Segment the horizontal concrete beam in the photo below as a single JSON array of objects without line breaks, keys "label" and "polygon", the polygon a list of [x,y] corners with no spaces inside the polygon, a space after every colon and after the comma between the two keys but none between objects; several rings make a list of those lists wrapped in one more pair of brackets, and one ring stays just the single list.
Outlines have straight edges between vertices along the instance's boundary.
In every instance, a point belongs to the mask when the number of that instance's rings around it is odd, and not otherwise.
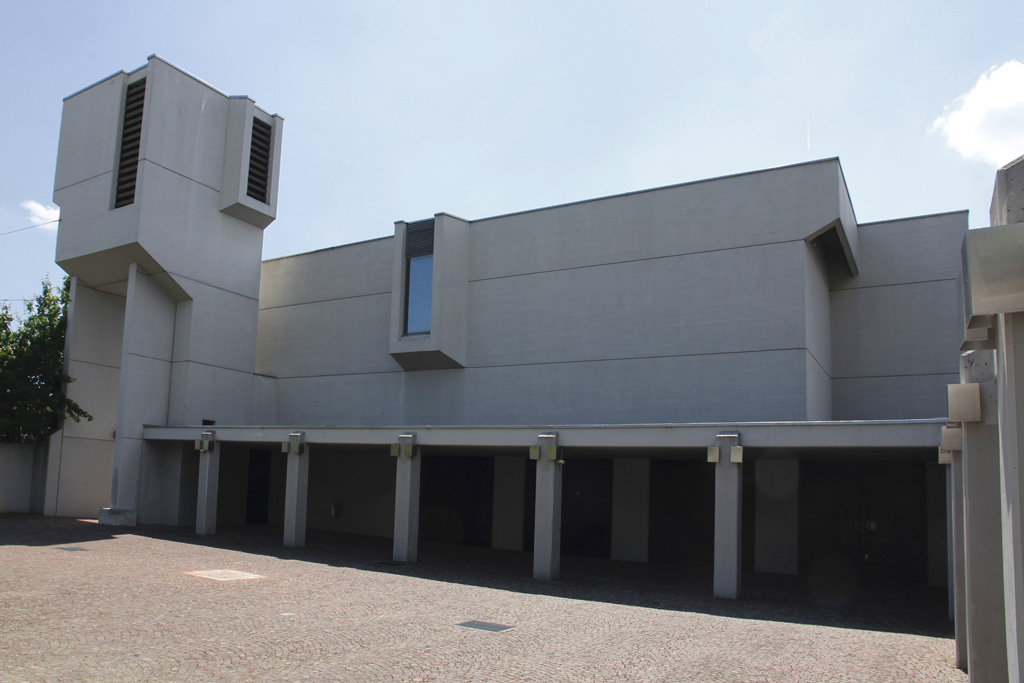
[{"label": "horizontal concrete beam", "polygon": [[[884,421],[739,423],[704,424],[521,426],[427,426],[375,427],[217,426],[218,440],[222,442],[279,443],[287,440],[290,433],[302,428],[308,444],[343,445],[385,445],[397,443],[400,434],[415,430],[418,446],[528,447],[536,444],[538,433],[558,431],[560,448],[701,448],[714,444],[716,436],[724,430],[741,432],[744,446],[758,448],[848,448],[939,447],[941,443],[941,427],[948,423],[944,417],[926,420]],[[204,428],[200,426],[165,427],[148,425],[143,431],[143,439],[163,441],[192,441],[199,438]]]}]

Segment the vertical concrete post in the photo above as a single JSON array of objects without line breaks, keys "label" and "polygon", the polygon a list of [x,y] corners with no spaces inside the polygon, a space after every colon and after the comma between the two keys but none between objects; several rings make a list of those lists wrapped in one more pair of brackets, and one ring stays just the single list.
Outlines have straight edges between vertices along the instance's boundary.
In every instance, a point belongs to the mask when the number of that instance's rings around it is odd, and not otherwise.
[{"label": "vertical concrete post", "polygon": [[963,458],[962,451],[954,450],[952,454],[952,461],[949,468],[950,490],[950,513],[951,563],[952,615],[954,622],[955,634],[956,666],[966,672],[968,663],[967,623],[967,599],[965,566],[966,558],[964,518]]},{"label": "vertical concrete post", "polygon": [[200,454],[196,522],[196,535],[212,535],[216,532],[218,492],[220,465],[220,445],[215,438],[215,432],[203,432],[202,438],[196,442],[196,447]]},{"label": "vertical concrete post", "polygon": [[963,474],[966,560],[965,565],[966,589],[968,670],[972,683],[1006,681],[1007,651],[1004,604],[1000,502],[994,494],[999,488],[998,436],[994,354],[990,351],[972,351],[961,356],[961,379],[963,383],[980,385],[981,407],[981,421],[963,423]]},{"label": "vertical concrete post", "polygon": [[557,434],[543,434],[538,436],[538,445],[531,448],[531,458],[537,460],[536,483],[535,519],[533,577],[540,580],[553,580],[559,577],[560,565],[561,500],[562,494],[562,461],[559,460]]},{"label": "vertical concrete post", "polygon": [[162,286],[134,263],[129,266],[121,351],[110,506],[100,511],[99,524],[134,526],[137,522],[144,474],[142,429],[145,424],[167,424],[175,327],[176,303]]},{"label": "vertical concrete post", "polygon": [[415,444],[415,434],[404,434],[399,436],[398,444],[392,444],[392,455],[397,458],[395,510],[393,545],[393,559],[397,562],[416,562],[418,558],[418,535],[421,459],[418,448]]},{"label": "vertical concrete post", "polygon": [[48,444],[47,461],[45,475],[46,479],[43,509],[43,514],[47,516],[57,516],[59,511],[59,491],[62,449],[63,445],[63,428],[51,435]]},{"label": "vertical concrete post", "polygon": [[1024,312],[998,315],[998,388],[1000,448],[1001,514],[1005,611],[1005,629],[1007,637],[1007,653],[1008,679],[1013,683],[1024,683],[1024,653],[1020,642],[1024,635],[1024,511],[1021,506],[1024,502],[1024,421]]},{"label": "vertical concrete post", "polygon": [[611,558],[617,560],[646,562],[648,557],[649,504],[650,496],[650,460],[646,458],[615,458],[613,464]]},{"label": "vertical concrete post", "polygon": [[714,568],[713,593],[714,597],[734,599],[740,596],[741,584],[742,513],[742,448],[740,444],[739,434],[721,434],[715,437],[719,455],[715,470]]},{"label": "vertical concrete post", "polygon": [[305,547],[309,464],[310,454],[308,448],[304,443],[304,434],[300,432],[289,434],[289,441],[282,444],[282,448],[287,454],[283,544],[287,547]]},{"label": "vertical concrete post", "polygon": [[526,462],[522,457],[506,456],[496,456],[494,460],[494,491],[492,515],[492,547],[496,549],[522,551],[524,542],[524,502]]}]

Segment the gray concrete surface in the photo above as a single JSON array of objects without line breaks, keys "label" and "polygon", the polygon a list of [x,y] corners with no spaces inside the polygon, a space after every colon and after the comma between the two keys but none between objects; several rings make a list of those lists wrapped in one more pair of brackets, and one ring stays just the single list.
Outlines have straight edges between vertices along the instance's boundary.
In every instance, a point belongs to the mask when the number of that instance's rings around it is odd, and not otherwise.
[{"label": "gray concrete surface", "polygon": [[999,448],[998,406],[996,398],[995,355],[990,351],[972,351],[961,356],[961,375],[963,383],[980,383],[982,421],[963,423],[963,504],[965,535],[965,586],[966,590],[968,670],[974,683],[1006,681],[1007,659],[1002,564],[1003,553],[999,498],[992,494],[999,488],[999,461],[995,456]]},{"label": "gray concrete surface", "polygon": [[[560,582],[536,582],[529,578],[529,554],[424,545],[418,565],[393,565],[388,541],[322,533],[310,535],[307,549],[281,549],[279,529],[248,527],[205,539],[163,527],[116,528],[64,519],[0,514],[0,681],[728,681],[967,681],[967,676],[953,667],[953,645],[942,590],[882,588],[858,597],[799,592],[793,583],[745,583],[745,597],[737,602],[707,599],[709,579],[679,577],[678,568],[633,563],[565,561]],[[226,569],[260,575],[260,579],[217,581],[186,573]],[[458,626],[469,619],[509,625],[512,629],[495,633]]]}]

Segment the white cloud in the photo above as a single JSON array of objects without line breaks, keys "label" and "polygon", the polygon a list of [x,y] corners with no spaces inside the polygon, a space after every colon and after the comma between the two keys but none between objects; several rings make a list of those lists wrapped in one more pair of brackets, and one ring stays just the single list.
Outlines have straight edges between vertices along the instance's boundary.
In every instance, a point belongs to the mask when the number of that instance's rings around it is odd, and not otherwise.
[{"label": "white cloud", "polygon": [[32,200],[21,201],[20,206],[29,211],[28,219],[34,225],[50,224],[45,226],[48,229],[57,230],[57,223],[52,222],[59,219],[60,208],[52,205],[44,205]]},{"label": "white cloud", "polygon": [[982,75],[972,90],[958,98],[932,125],[930,130],[941,132],[950,146],[967,159],[982,161],[998,168],[1024,154],[1024,64],[1017,61],[1009,61]]}]

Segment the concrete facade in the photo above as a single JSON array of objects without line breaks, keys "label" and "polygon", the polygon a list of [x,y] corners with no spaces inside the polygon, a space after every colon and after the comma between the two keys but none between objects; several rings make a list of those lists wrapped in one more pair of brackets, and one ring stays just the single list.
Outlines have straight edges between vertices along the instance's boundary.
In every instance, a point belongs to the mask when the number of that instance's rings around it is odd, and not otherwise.
[{"label": "concrete facade", "polygon": [[1024,427],[1024,303],[1024,156],[997,171],[990,213],[991,227],[972,231],[965,237],[962,250],[963,268],[960,279],[962,314],[961,332],[964,370],[960,384],[948,387],[950,443],[942,446],[949,451],[954,467],[953,529],[959,536],[954,545],[954,563],[958,569],[954,598],[957,611],[957,661],[966,667],[972,681],[1024,681],[1024,656],[1019,635],[1024,631],[1024,479],[1024,445],[1019,437]]},{"label": "concrete facade", "polygon": [[[98,502],[111,522],[163,521],[172,502],[159,500],[164,481],[180,476],[179,454],[141,440],[143,424],[217,422],[246,423],[253,417],[256,318],[262,230],[275,216],[282,120],[259,110],[249,98],[229,97],[153,55],[143,68],[114,75],[65,99],[53,198],[64,214],[55,261],[72,276],[67,358],[68,370],[81,380],[68,388],[69,396],[92,406],[93,422],[67,424],[60,438],[61,478],[74,482],[83,470],[108,469],[109,497],[96,493],[77,499],[57,496],[51,507],[55,514],[93,515]],[[271,127],[270,184],[265,202],[249,198],[240,177],[247,172],[254,120]],[[142,90],[141,114],[131,126],[125,94],[134,85]],[[118,204],[121,188],[127,188],[127,203]]]},{"label": "concrete facade", "polygon": [[[531,552],[534,577],[558,579],[561,554],[672,564],[712,577],[716,597],[737,598],[749,573],[794,574],[847,599],[871,580],[947,584],[946,490],[935,460],[947,421],[947,385],[960,382],[958,291],[966,211],[859,225],[837,158],[474,220],[440,212],[424,220],[395,222],[393,236],[261,262],[262,231],[275,217],[283,122],[245,98],[229,97],[154,56],[141,70],[117,74],[66,99],[54,196],[62,211],[56,261],[73,276],[68,335],[69,394],[97,420],[66,426],[49,444],[46,499],[48,514],[100,515],[102,523],[191,525],[204,535],[243,523],[280,525],[285,545],[303,546],[307,527],[392,538],[395,561],[418,561],[421,540]],[[412,254],[431,255],[429,331],[406,335]],[[131,86],[146,80],[133,201],[124,205],[124,154]],[[252,170],[265,126],[267,193],[251,198]]]}]

